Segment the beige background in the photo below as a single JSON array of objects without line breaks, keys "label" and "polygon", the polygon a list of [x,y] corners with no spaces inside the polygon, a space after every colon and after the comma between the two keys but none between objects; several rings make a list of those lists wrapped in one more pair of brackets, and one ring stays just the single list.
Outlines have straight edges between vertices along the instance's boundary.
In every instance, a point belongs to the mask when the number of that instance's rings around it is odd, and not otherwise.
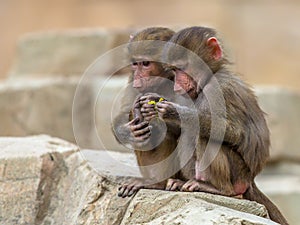
[{"label": "beige background", "polygon": [[1,29],[0,42],[0,79],[6,77],[14,57],[18,38],[25,33],[31,32],[77,28],[91,28],[95,27],[120,28],[159,25],[175,26],[180,25],[209,25],[217,28],[222,35],[232,60],[236,63],[236,70],[240,73],[252,84],[277,84],[288,87],[300,89],[300,1],[294,0],[283,1],[279,0],[244,1],[234,0],[213,0],[209,1],[193,0],[153,0],[149,1],[139,0],[54,0],[50,1],[42,0],[0,0],[0,25]]}]

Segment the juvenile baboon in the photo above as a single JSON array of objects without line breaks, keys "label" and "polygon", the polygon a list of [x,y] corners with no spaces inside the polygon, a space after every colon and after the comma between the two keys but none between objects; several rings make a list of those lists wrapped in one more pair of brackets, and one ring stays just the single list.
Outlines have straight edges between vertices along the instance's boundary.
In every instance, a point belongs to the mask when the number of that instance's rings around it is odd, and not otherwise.
[{"label": "juvenile baboon", "polygon": [[[201,191],[228,196],[236,196],[241,195],[247,199],[256,201],[266,206],[269,212],[271,219],[281,224],[288,224],[286,220],[275,205],[257,188],[254,179],[265,165],[269,154],[269,131],[264,117],[264,113],[260,108],[253,92],[248,85],[228,69],[228,61],[224,55],[215,30],[204,27],[190,27],[177,32],[171,39],[165,49],[165,55],[172,62],[170,66],[175,74],[175,80],[174,91],[178,93],[187,93],[190,98],[194,99],[197,110],[193,112],[199,115],[200,131],[199,139],[195,147],[195,155],[180,172],[179,179],[169,179],[166,190]],[[190,108],[175,102],[165,100],[156,104],[156,109],[160,118],[167,122],[181,127],[180,115],[187,117],[192,114]],[[176,48],[173,44],[181,46],[196,54],[211,69],[210,73],[200,67],[196,72],[191,68],[190,61],[185,59],[185,55],[180,48]],[[213,142],[209,151],[220,147],[215,157],[206,169],[201,169],[203,165],[202,157],[209,142],[210,137]],[[216,95],[215,88],[220,88],[225,105],[226,114],[210,111],[211,103],[222,109],[222,101],[218,102],[219,96],[213,96],[214,102],[209,101],[210,95]],[[217,125],[225,127],[224,137],[219,138],[218,130],[213,131],[211,127],[213,114],[217,116]],[[142,107],[150,109],[146,102],[141,100]],[[155,93],[153,97],[159,97]]]},{"label": "juvenile baboon", "polygon": [[153,42],[144,42],[147,41],[168,41],[175,32],[167,28],[159,27],[153,27],[142,30],[131,36],[128,45],[129,56],[131,60],[132,74],[129,78],[127,87],[124,94],[120,111],[113,121],[112,126],[116,139],[123,144],[129,144],[135,149],[135,153],[140,170],[143,177],[142,179],[133,179],[126,183],[121,185],[119,189],[119,196],[125,197],[133,195],[139,188],[155,188],[164,189],[166,181],[161,182],[157,182],[161,174],[161,169],[157,168],[149,169],[146,167],[153,165],[169,155],[175,149],[177,139],[180,133],[180,129],[176,130],[167,126],[167,131],[161,142],[156,145],[152,140],[158,140],[155,130],[161,129],[161,123],[154,121],[152,123],[148,117],[154,115],[155,113],[146,114],[140,111],[139,101],[139,97],[148,92],[153,92],[165,97],[173,93],[173,86],[174,72],[165,70],[163,64],[152,60],[160,57],[161,50],[152,47]]}]

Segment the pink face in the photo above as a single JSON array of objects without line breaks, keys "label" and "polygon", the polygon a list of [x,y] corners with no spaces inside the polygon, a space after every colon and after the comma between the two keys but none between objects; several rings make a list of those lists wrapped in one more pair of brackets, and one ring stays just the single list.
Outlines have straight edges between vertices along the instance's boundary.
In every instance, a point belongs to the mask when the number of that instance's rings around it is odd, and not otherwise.
[{"label": "pink face", "polygon": [[150,61],[136,61],[138,62],[133,62],[131,67],[132,67],[134,78],[133,83],[133,87],[139,89],[137,90],[143,91],[149,87],[155,85],[155,81],[156,79],[152,77],[157,77],[163,75],[161,65],[160,67],[158,63]]},{"label": "pink face", "polygon": [[175,77],[174,91],[180,94],[184,94],[186,93],[193,99],[197,98],[198,94],[197,93],[197,84],[191,76],[190,76],[182,70],[178,69],[174,69]]}]

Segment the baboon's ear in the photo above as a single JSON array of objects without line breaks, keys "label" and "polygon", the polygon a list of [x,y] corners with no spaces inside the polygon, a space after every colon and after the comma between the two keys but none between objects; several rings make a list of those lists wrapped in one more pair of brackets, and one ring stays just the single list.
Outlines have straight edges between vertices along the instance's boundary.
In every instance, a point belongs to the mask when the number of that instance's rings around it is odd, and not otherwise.
[{"label": "baboon's ear", "polygon": [[221,59],[223,55],[222,53],[222,49],[216,37],[211,37],[207,40],[207,44],[212,50],[212,57],[216,60],[217,60]]}]

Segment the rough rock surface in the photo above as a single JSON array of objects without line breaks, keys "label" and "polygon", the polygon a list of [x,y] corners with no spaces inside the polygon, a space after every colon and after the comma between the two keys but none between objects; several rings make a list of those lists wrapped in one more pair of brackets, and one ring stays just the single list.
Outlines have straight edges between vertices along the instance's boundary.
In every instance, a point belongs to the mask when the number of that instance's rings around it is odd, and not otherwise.
[{"label": "rough rock surface", "polygon": [[48,136],[35,136],[23,138],[0,138],[0,163],[1,167],[0,174],[0,224],[74,224],[77,217],[82,206],[85,195],[95,179],[95,174],[84,160],[77,146],[56,138],[51,138]]},{"label": "rough rock surface", "polygon": [[184,224],[188,225],[193,224],[230,224],[234,225],[243,224],[276,224],[267,219],[264,219],[257,216],[266,216],[266,212],[264,207],[254,202],[229,198],[201,193],[191,193],[169,192],[146,190],[141,190],[135,197],[130,204],[128,209],[121,224],[123,225],[134,224]]},{"label": "rough rock surface", "polygon": [[264,217],[268,214],[264,207],[254,202],[200,193],[167,192],[155,190],[141,190],[134,198],[117,198],[117,183],[124,179],[113,176],[104,175],[100,168],[98,174],[84,159],[76,146],[60,139],[43,136],[34,136],[22,138],[0,138],[0,224],[98,224],[102,225],[133,224],[187,224],[210,224],[263,224],[275,224]]},{"label": "rough rock surface", "polygon": [[[291,224],[297,224],[300,219],[298,211],[299,211],[300,189],[300,176],[299,164],[286,162],[286,163],[270,165],[264,169],[264,171],[257,177],[256,182],[259,187],[279,208]],[[139,171],[135,157],[133,153],[124,153],[108,151],[82,150],[82,155],[94,169],[106,177],[124,177],[122,176],[140,177],[141,175]]]}]

